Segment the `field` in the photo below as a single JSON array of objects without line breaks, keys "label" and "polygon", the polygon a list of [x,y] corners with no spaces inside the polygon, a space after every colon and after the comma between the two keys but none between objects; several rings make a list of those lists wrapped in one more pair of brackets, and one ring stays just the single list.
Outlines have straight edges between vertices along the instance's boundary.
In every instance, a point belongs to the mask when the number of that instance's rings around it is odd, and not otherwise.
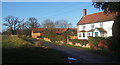
[{"label": "field", "polygon": [[38,47],[38,45],[36,48],[35,44],[33,44],[29,42],[17,37],[18,36],[4,36],[6,35],[2,36],[2,63],[67,63],[67,56],[63,54],[62,53],[47,47],[41,46]]}]

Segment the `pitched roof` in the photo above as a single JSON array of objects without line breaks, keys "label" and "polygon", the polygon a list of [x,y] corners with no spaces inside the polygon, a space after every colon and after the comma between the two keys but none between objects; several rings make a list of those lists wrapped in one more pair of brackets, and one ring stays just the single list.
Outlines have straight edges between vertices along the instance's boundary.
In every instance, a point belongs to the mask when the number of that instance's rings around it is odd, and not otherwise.
[{"label": "pitched roof", "polygon": [[106,31],[102,28],[96,28],[93,30],[97,29],[101,32],[106,32],[107,33],[107,31]]},{"label": "pitched roof", "polygon": [[32,28],[33,33],[41,32],[46,28]]},{"label": "pitched roof", "polygon": [[98,12],[100,13],[89,14],[91,15],[86,15],[86,16],[81,18],[81,19],[77,24],[77,25],[84,24],[92,23],[101,22],[114,20],[115,16],[116,17],[115,13],[110,13],[106,14],[103,12]]},{"label": "pitched roof", "polygon": [[87,32],[84,30],[80,30],[82,31],[78,31],[81,32]]},{"label": "pitched roof", "polygon": [[57,33],[62,33],[68,30],[69,29],[71,29],[77,31],[77,28],[32,28],[33,33],[36,33],[41,32],[41,33],[45,31],[43,30],[53,30]]},{"label": "pitched roof", "polygon": [[68,28],[54,28],[55,32],[58,33],[62,33],[68,30]]},{"label": "pitched roof", "polygon": [[90,30],[86,32],[91,32],[95,30],[93,29]]}]

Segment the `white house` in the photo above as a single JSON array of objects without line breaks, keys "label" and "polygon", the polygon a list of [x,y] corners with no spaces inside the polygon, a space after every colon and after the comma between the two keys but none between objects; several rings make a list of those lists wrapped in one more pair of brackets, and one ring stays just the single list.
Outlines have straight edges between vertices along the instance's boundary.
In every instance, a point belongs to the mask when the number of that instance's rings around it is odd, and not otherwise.
[{"label": "white house", "polygon": [[105,14],[104,12],[100,12],[88,15],[86,15],[86,9],[84,9],[83,12],[83,16],[77,24],[77,35],[78,39],[88,39],[88,36],[99,37],[107,37],[112,36],[112,26],[114,21],[112,20],[114,20],[116,15],[114,14],[116,13],[111,13]]}]

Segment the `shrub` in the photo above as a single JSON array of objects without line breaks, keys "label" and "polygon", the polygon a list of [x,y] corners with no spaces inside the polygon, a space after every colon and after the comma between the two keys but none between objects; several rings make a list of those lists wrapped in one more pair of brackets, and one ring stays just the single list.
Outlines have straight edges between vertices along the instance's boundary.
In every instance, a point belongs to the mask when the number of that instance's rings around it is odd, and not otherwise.
[{"label": "shrub", "polygon": [[83,45],[82,46],[87,44],[89,42],[87,40],[83,40],[79,42]]},{"label": "shrub", "polygon": [[79,40],[77,39],[72,39],[70,40],[73,44],[78,43],[79,43]]},{"label": "shrub", "polygon": [[42,38],[42,36],[37,36],[37,38]]},{"label": "shrub", "polygon": [[91,44],[91,48],[98,47],[98,43],[102,40],[106,39],[102,37],[88,37],[88,40]]},{"label": "shrub", "polygon": [[108,50],[108,42],[106,40],[102,40],[98,43],[98,47],[102,49],[103,50]]},{"label": "shrub", "polygon": [[106,39],[108,43],[108,48],[112,51],[120,51],[120,36],[116,36],[118,37],[109,37]]},{"label": "shrub", "polygon": [[74,39],[70,40],[73,44],[78,43],[83,44],[81,45],[85,45],[89,42],[86,40],[81,40],[81,41],[77,39]]}]

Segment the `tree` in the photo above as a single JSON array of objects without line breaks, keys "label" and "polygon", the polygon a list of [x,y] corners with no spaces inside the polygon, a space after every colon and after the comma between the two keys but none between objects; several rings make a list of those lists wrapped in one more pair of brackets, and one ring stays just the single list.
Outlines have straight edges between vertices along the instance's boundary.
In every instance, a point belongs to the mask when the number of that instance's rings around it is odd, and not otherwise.
[{"label": "tree", "polygon": [[56,39],[57,33],[56,35],[55,29],[51,28],[47,29],[44,29],[44,31],[42,37],[44,37],[48,38],[53,42],[55,42],[57,38]]},{"label": "tree", "polygon": [[28,19],[27,24],[29,24],[29,28],[39,28],[40,27],[40,23],[38,23],[38,20],[36,18],[32,17]]},{"label": "tree", "polygon": [[18,27],[20,27],[17,31],[19,32],[16,34],[20,35],[29,36],[31,36],[31,28],[28,22],[26,22],[28,21],[24,22]]},{"label": "tree", "polygon": [[47,20],[44,20],[42,24],[43,26],[43,28],[54,28],[55,27],[54,22],[49,19],[45,19]]},{"label": "tree", "polygon": [[59,20],[55,22],[55,27],[58,28],[71,28],[72,26],[72,24],[70,22],[69,24],[67,20]]},{"label": "tree", "polygon": [[[116,17],[114,21],[114,23],[112,29],[113,32],[112,33],[113,36],[120,36],[120,30],[119,32],[120,28],[120,1],[118,2],[108,2],[112,0],[103,0],[105,1],[109,1],[107,2],[95,2],[95,0],[92,0],[93,2],[94,7],[100,9],[101,9],[107,14],[108,13],[112,13],[112,12],[116,13]],[[98,1],[100,0],[96,0]]]},{"label": "tree", "polygon": [[10,30],[12,35],[15,35],[16,33],[16,31],[21,21],[19,21],[17,17],[12,16],[9,16],[4,18],[5,19],[5,23],[3,23],[4,26],[8,26],[8,27]]},{"label": "tree", "polygon": [[29,20],[28,21],[22,22],[19,27],[21,27],[16,31],[18,31],[18,35],[31,36],[31,29],[34,28],[39,28],[40,26],[40,24],[36,18],[32,17],[31,17],[27,19]]},{"label": "tree", "polygon": [[66,41],[64,42],[69,43],[70,37],[70,36],[74,36],[76,33],[77,35],[77,31],[75,34],[75,30],[71,29],[66,30],[68,31],[62,33],[62,35]]}]

